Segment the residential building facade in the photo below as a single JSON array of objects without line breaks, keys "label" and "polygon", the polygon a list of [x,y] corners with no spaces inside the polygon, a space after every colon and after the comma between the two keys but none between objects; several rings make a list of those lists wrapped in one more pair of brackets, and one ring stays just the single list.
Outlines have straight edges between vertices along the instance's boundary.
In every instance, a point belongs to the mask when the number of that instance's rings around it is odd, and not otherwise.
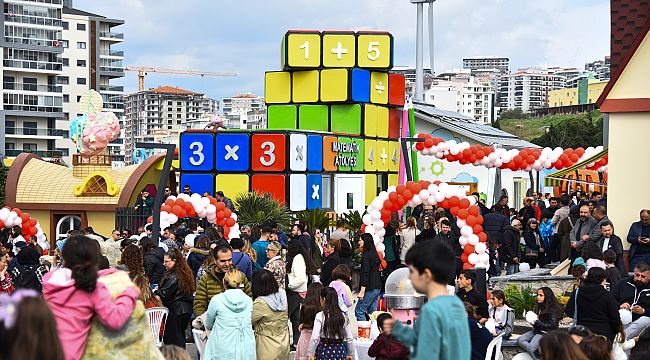
[{"label": "residential building facade", "polygon": [[[416,71],[415,67],[403,67],[396,66],[391,69],[390,73],[401,74],[405,76],[405,88],[406,98],[413,98],[415,91],[415,85]],[[431,69],[424,68],[423,71],[424,76],[423,81],[423,91],[427,91],[431,86],[434,80],[434,76]]]},{"label": "residential building facade", "polygon": [[556,74],[553,70],[537,68],[525,68],[513,73],[508,74],[501,77],[500,83],[501,103],[499,104],[501,108],[511,109],[520,108],[525,112],[538,108],[547,107],[549,102],[549,95],[550,91],[565,88],[566,78],[564,75]]},{"label": "residential building facade", "polygon": [[251,93],[244,93],[228,98],[223,98],[222,101],[223,108],[222,109],[224,117],[226,120],[225,124],[227,128],[244,129],[266,129],[266,107],[264,98]]},{"label": "residential building facade", "polygon": [[608,81],[610,78],[610,56],[605,56],[603,60],[598,60],[591,62],[585,64],[585,70],[594,73],[595,77],[601,81]]},{"label": "residential building facade", "polygon": [[153,142],[162,137],[167,137],[171,133],[179,132],[188,128],[205,127],[208,118],[216,116],[218,111],[218,101],[209,98],[204,94],[169,86],[165,86],[157,88],[125,95],[125,142],[124,146],[125,154],[125,164],[134,164],[133,156],[136,142]]},{"label": "residential building facade", "polygon": [[584,79],[579,82],[578,86],[570,88],[554,90],[549,92],[549,108],[557,107],[590,104],[594,104],[600,96],[608,82],[609,81],[602,81],[592,78],[590,79]]},{"label": "residential building facade", "polygon": [[0,110],[0,150],[3,156],[14,157],[23,151],[33,152],[46,159],[57,158],[65,155],[64,149],[57,148],[57,142],[68,137],[68,131],[57,127],[57,121],[63,117],[63,95],[61,86],[57,85],[57,76],[62,75],[63,67],[62,55],[63,49],[61,45],[63,0],[3,0],[4,13],[0,43],[3,55],[1,71],[3,80],[2,91],[3,101]]},{"label": "residential building facade", "polygon": [[467,76],[460,75],[455,77],[451,77],[446,80],[435,80],[430,89],[425,92],[425,102],[432,104],[443,110],[454,111],[465,115],[470,118],[473,118],[476,123],[487,125],[491,124],[494,118],[493,104],[494,98],[494,94],[489,82],[478,79],[471,75]]},{"label": "residential building facade", "polygon": [[499,69],[501,74],[505,74],[509,72],[509,58],[505,57],[491,56],[476,56],[472,57],[463,59],[463,68],[472,70],[483,69]]}]

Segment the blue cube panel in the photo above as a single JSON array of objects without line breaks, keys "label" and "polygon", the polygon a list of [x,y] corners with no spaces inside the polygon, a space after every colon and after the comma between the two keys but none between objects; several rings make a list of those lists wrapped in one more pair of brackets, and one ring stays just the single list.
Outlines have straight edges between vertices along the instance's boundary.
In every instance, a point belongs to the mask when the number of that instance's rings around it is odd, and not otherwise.
[{"label": "blue cube panel", "polygon": [[307,135],[307,171],[312,171],[321,172],[323,169],[323,150],[322,137],[318,135]]},{"label": "blue cube panel", "polygon": [[216,169],[220,171],[248,171],[250,166],[250,147],[249,136],[245,134],[220,134],[216,136]]},{"label": "blue cube panel", "polygon": [[313,209],[322,208],[322,176],[319,174],[307,174],[307,209]]},{"label": "blue cube panel", "polygon": [[351,69],[351,97],[352,101],[365,103],[370,101],[370,72],[366,70],[360,69]]},{"label": "blue cube panel", "polygon": [[180,189],[183,189],[184,185],[189,185],[192,193],[197,193],[202,195],[207,191],[210,195],[214,195],[214,175],[209,173],[182,173],[180,176]]},{"label": "blue cube panel", "polygon": [[180,135],[180,155],[179,153],[181,171],[212,171],[214,168],[214,152],[215,136],[212,134],[205,134],[185,133]]}]

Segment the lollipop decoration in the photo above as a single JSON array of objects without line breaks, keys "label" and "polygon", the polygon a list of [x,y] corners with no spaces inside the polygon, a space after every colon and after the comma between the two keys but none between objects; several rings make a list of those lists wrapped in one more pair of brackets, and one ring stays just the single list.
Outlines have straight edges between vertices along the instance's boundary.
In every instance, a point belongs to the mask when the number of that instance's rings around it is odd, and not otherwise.
[{"label": "lollipop decoration", "polygon": [[90,156],[99,154],[107,147],[109,142],[116,140],[120,133],[120,126],[117,116],[112,112],[102,112],[103,103],[101,95],[93,90],[89,91],[80,98],[80,110],[85,113],[77,117],[71,122],[70,131],[70,138],[76,145],[77,151],[83,155]]}]

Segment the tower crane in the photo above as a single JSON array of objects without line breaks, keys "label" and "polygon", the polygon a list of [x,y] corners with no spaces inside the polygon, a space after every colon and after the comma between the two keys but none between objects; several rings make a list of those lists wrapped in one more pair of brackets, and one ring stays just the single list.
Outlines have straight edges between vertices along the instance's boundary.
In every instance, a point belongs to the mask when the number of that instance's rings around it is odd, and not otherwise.
[{"label": "tower crane", "polygon": [[138,72],[138,91],[144,91],[145,88],[144,83],[144,79],[148,72],[152,72],[168,74],[179,74],[194,75],[198,75],[202,77],[207,76],[237,76],[237,73],[227,72],[213,72],[190,70],[171,69],[163,68],[159,68],[139,66],[126,66],[123,71]]}]

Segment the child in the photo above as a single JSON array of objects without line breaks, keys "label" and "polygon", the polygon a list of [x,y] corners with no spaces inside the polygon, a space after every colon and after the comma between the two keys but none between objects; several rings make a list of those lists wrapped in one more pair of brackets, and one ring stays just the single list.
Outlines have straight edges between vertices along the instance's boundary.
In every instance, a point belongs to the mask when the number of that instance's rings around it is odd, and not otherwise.
[{"label": "child", "polygon": [[382,313],[377,318],[377,325],[381,333],[377,339],[373,342],[368,351],[368,355],[375,358],[377,360],[396,360],[409,359],[409,350],[403,345],[395,340],[391,335],[393,327],[393,320],[391,315],[387,313]]},{"label": "child", "polygon": [[635,347],[636,343],[639,339],[638,336],[633,338],[626,341],[625,333],[623,324],[621,324],[619,332],[614,339],[612,351],[613,360],[627,360],[630,350]]},{"label": "child", "polygon": [[58,332],[62,343],[66,359],[79,359],[83,354],[90,330],[92,318],[96,315],[100,322],[107,328],[113,330],[120,330],[130,318],[139,296],[139,290],[133,286],[128,287],[121,294],[117,295],[113,301],[109,289],[102,283],[97,281],[99,276],[103,276],[119,270],[109,269],[98,273],[99,262],[102,258],[97,241],[84,236],[72,236],[66,240],[62,250],[62,254],[65,267],[48,273],[43,277],[43,295],[53,312],[56,319]]},{"label": "child", "polygon": [[623,276],[620,271],[615,265],[615,264],[617,258],[617,254],[613,250],[609,249],[603,253],[603,259],[606,265],[606,269],[609,283],[611,289],[622,280]]},{"label": "child", "polygon": [[398,321],[394,324],[393,336],[403,344],[411,349],[411,359],[415,360],[434,359],[445,360],[470,359],[471,349],[469,331],[465,309],[459,298],[449,294],[446,286],[449,281],[449,269],[455,267],[455,258],[453,252],[447,245],[440,243],[423,242],[415,245],[408,250],[405,260],[411,270],[410,277],[413,286],[416,291],[427,295],[428,301],[420,310],[418,319],[413,327],[403,325]]},{"label": "child", "polygon": [[353,305],[351,290],[346,283],[351,280],[350,268],[344,264],[340,264],[335,267],[332,272],[332,282],[328,285],[337,291],[338,296],[338,300],[339,306],[344,315],[348,319],[348,311]]},{"label": "child", "polygon": [[490,297],[489,317],[494,320],[495,326],[495,332],[491,335],[496,336],[503,334],[503,339],[509,339],[513,331],[515,315],[514,310],[508,307],[505,303],[505,296],[503,291],[499,290],[493,290]]},{"label": "child", "polygon": [[320,360],[352,360],[352,336],[347,319],[340,310],[337,291],[330,287],[325,287],[320,292],[320,299],[322,310],[316,315],[310,341],[307,352],[309,360],[319,359]]},{"label": "child", "polygon": [[471,342],[471,360],[482,360],[486,358],[487,350],[488,347],[493,338],[490,333],[477,319],[476,307],[468,302],[464,302],[464,306],[466,311]]},{"label": "child", "polygon": [[323,287],[322,283],[314,282],[308,288],[305,298],[301,307],[299,319],[300,323],[300,335],[299,340],[296,346],[296,352],[294,358],[296,360],[307,360],[307,349],[310,341],[315,318],[316,316],[322,309],[320,302],[320,292]]}]

